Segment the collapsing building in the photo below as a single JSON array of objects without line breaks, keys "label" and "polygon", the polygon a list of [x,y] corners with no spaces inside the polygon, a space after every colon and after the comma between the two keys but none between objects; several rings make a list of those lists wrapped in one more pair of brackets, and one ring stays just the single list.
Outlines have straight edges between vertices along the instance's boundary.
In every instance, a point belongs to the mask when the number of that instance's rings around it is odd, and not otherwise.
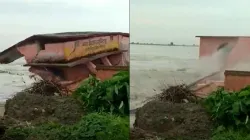
[{"label": "collapsing building", "polygon": [[88,78],[91,74],[95,75],[102,80],[109,78],[119,70],[128,70],[129,60],[129,33],[113,32],[69,32],[65,33],[45,34],[34,35],[25,39],[0,53],[0,62],[5,64],[10,63],[22,57],[24,57],[27,63],[23,66],[30,66],[29,71],[40,76],[43,80],[49,80],[60,84],[67,87],[70,90],[74,90],[83,79]]},{"label": "collapsing building", "polygon": [[[198,96],[204,97],[219,87],[223,87],[228,90],[234,91],[239,90],[247,85],[250,85],[250,73],[248,69],[236,69],[235,66],[240,63],[245,63],[249,62],[250,58],[250,36],[196,36],[200,38],[199,58],[210,56],[214,55],[213,54],[221,49],[225,49],[223,51],[223,56],[220,61],[223,63],[221,68],[220,70],[209,75],[199,80],[195,83],[195,91]],[[221,73],[223,73],[223,78],[218,78]],[[208,64],[212,66],[214,64]]]}]

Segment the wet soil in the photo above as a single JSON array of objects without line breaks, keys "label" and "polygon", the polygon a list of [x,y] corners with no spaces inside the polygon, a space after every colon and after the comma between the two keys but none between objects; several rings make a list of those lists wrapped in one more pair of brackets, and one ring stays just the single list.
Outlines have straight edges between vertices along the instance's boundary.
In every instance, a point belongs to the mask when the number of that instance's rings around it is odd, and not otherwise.
[{"label": "wet soil", "polygon": [[73,99],[72,97],[60,96],[46,96],[39,94],[32,94],[25,92],[21,92],[16,94],[13,98],[6,101],[5,108],[4,118],[4,123],[8,123],[8,125],[13,124],[21,123],[23,122],[27,122],[31,124],[39,124],[48,122],[52,122],[64,124],[72,124],[80,120],[83,114],[84,114],[83,109],[77,100]]},{"label": "wet soil", "polygon": [[211,121],[205,110],[203,109],[201,105],[194,103],[177,103],[158,101],[150,101],[142,107],[136,111],[136,118],[134,126],[148,132],[155,133],[159,136],[165,138],[169,140],[181,139],[182,140],[208,140],[211,135],[213,126]]}]

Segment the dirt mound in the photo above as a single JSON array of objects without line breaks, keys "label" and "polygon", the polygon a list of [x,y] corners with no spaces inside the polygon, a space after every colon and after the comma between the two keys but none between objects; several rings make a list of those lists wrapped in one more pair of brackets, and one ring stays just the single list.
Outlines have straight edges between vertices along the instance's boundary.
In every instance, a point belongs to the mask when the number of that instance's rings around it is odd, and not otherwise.
[{"label": "dirt mound", "polygon": [[150,132],[157,132],[159,135],[169,139],[174,139],[178,138],[194,140],[204,140],[209,139],[212,129],[212,124],[209,117],[205,111],[200,105],[193,103],[175,103],[159,101],[151,101],[146,104],[136,112],[136,118],[134,126]]},{"label": "dirt mound", "polygon": [[150,133],[146,131],[139,128],[134,128],[130,130],[130,140],[158,140],[159,138],[153,134]]},{"label": "dirt mound", "polygon": [[162,93],[157,96],[159,100],[164,101],[168,101],[176,103],[187,102],[196,102],[197,99],[196,98],[192,92],[188,87],[187,85],[183,84],[182,85],[170,86],[167,88],[162,90]]},{"label": "dirt mound", "polygon": [[80,119],[83,114],[83,110],[79,102],[71,97],[53,96],[46,96],[39,94],[32,94],[25,92],[21,92],[16,94],[13,98],[6,101],[5,108],[5,123],[14,123],[14,124],[18,123],[27,122],[33,124],[37,124],[47,122],[52,122],[66,124],[71,124],[76,122]]}]

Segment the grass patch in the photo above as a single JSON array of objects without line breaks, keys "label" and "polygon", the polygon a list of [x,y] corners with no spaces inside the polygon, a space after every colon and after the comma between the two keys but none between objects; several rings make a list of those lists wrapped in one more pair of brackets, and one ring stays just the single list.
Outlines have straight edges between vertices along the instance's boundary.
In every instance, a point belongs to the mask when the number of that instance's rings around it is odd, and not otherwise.
[{"label": "grass patch", "polygon": [[219,130],[219,132],[217,128],[217,130],[215,130],[214,134],[211,139],[212,140],[250,140],[250,134],[244,130],[238,129],[228,129],[224,128],[223,130]]},{"label": "grass patch", "polygon": [[33,127],[19,128],[10,128],[6,131],[4,139],[7,140],[63,140],[119,140],[129,140],[129,118],[116,116],[110,114],[102,113],[91,113],[84,117],[83,117],[81,121],[73,125],[48,124]]}]

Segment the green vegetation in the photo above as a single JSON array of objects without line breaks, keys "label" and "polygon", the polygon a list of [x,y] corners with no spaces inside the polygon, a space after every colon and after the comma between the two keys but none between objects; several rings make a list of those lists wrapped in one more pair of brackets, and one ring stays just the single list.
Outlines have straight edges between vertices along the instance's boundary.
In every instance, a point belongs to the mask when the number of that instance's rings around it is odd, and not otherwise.
[{"label": "green vegetation", "polygon": [[11,127],[5,131],[4,140],[70,140],[128,140],[129,138],[129,97],[129,72],[119,72],[110,79],[109,80],[101,81],[95,78],[96,77],[91,77],[83,82],[73,95],[77,99],[82,103],[83,108],[88,110],[88,114],[84,116],[80,121],[72,125],[65,125],[61,124],[49,123],[33,126]]},{"label": "green vegetation", "polygon": [[129,73],[125,71],[126,72],[120,72],[114,75],[112,79],[106,80],[102,82],[94,77],[91,77],[85,81],[83,83],[75,92],[74,95],[76,97],[87,107],[88,111],[101,112],[109,112],[113,114],[129,115]]},{"label": "green vegetation", "polygon": [[250,124],[249,120],[250,112],[250,86],[248,86],[237,92],[230,92],[226,91],[222,88],[221,88],[214,92],[207,98],[205,99],[204,104],[204,105],[207,110],[211,115],[214,121],[217,128],[212,139],[213,140],[246,140],[250,139],[250,134],[246,132],[250,130]]},{"label": "green vegetation", "polygon": [[222,125],[227,127],[242,128],[250,129],[250,123],[249,119],[250,113],[250,86],[247,87],[238,92],[228,92],[223,89],[219,89],[209,96],[205,101],[205,106],[207,109],[211,114],[214,120],[216,120],[219,125]]},{"label": "green vegetation", "polygon": [[123,118],[109,114],[100,113],[91,113],[84,117],[83,117],[81,121],[73,125],[48,124],[45,124],[37,127],[15,128],[7,130],[5,137],[7,140],[7,138],[11,138],[17,140],[22,140],[26,139],[31,140],[35,139],[36,140],[92,140],[127,140],[129,136],[129,122],[128,118]]},{"label": "green vegetation", "polygon": [[246,130],[238,129],[226,128],[222,126],[219,127],[215,130],[212,138],[210,139],[213,140],[250,140],[250,135],[246,132],[244,131]]}]

